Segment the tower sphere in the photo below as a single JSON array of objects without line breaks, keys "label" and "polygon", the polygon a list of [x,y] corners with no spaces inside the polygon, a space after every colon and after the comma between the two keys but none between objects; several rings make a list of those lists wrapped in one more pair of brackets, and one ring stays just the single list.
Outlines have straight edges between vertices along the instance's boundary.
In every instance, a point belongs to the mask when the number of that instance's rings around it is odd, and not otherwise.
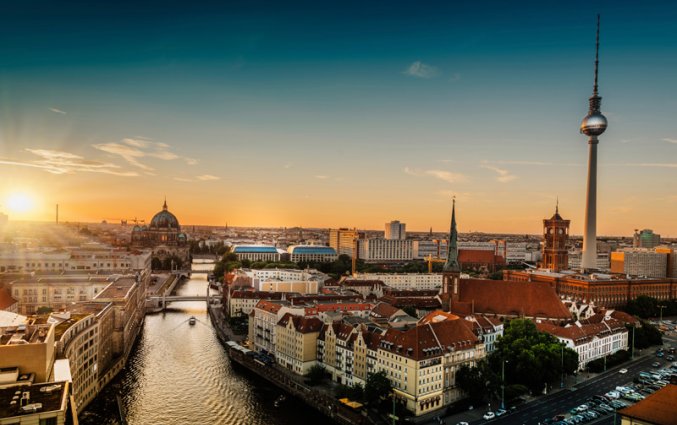
[{"label": "tower sphere", "polygon": [[599,113],[591,113],[584,118],[581,124],[580,132],[588,136],[598,136],[602,134],[606,130],[607,126],[607,120],[603,114]]}]

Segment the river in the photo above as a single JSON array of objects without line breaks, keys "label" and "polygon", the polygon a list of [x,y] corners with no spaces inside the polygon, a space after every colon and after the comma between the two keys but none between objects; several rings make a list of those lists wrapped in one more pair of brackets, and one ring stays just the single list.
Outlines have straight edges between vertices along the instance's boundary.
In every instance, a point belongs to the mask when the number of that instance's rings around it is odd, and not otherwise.
[{"label": "river", "polygon": [[[281,392],[243,370],[233,368],[211,325],[204,302],[181,302],[170,304],[166,312],[146,315],[145,325],[126,367],[97,397],[79,417],[82,425],[111,425],[120,424],[115,394],[120,394],[128,425],[170,424],[211,424],[276,425],[323,424],[326,419],[298,400],[289,397],[278,409],[272,405]],[[193,274],[192,278],[176,289],[178,295],[203,295],[207,287],[206,274]],[[195,261],[193,270],[211,270],[213,265]],[[188,324],[189,316],[195,316],[198,321],[193,327]]]}]

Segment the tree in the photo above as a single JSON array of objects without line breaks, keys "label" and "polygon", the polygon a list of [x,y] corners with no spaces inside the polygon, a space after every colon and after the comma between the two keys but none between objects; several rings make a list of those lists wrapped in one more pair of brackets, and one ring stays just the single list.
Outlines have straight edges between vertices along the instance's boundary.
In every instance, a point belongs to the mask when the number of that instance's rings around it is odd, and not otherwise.
[{"label": "tree", "polygon": [[324,379],[326,375],[326,372],[323,366],[319,364],[314,364],[305,375],[307,383],[312,386],[320,384]]},{"label": "tree", "polygon": [[539,332],[532,321],[525,319],[513,319],[505,327],[504,336],[499,339],[496,345],[496,349],[489,358],[491,369],[497,374],[501,372],[502,362],[507,360],[509,367],[505,368],[506,384],[520,384],[526,386],[534,393],[540,392],[546,383],[553,383],[560,380],[562,373],[571,374],[578,368],[578,355],[575,351],[565,347],[553,336],[544,332]]},{"label": "tree", "polygon": [[459,369],[456,375],[456,384],[467,394],[469,399],[474,403],[481,402],[495,394],[498,383],[497,375],[492,372],[486,360],[482,360],[474,367],[470,367],[466,364],[462,365]]},{"label": "tree", "polygon": [[369,374],[367,377],[366,384],[364,390],[364,400],[371,404],[378,404],[380,400],[388,396],[392,390],[392,386],[384,370],[378,372]]},{"label": "tree", "polygon": [[44,306],[37,308],[37,313],[38,315],[49,314],[53,311],[53,309],[49,307]]}]

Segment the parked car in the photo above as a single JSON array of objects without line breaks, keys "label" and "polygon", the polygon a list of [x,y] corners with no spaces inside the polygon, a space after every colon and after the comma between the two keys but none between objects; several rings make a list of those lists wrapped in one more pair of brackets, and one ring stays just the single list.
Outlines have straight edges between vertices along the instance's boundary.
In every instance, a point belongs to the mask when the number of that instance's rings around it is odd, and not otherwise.
[{"label": "parked car", "polygon": [[499,409],[495,412],[495,416],[498,417],[505,415],[507,412],[507,411],[503,409]]},{"label": "parked car", "polygon": [[625,374],[629,371],[627,369],[623,368],[624,369],[620,369],[619,372],[621,374]]},{"label": "parked car", "polygon": [[482,417],[486,420],[490,420],[495,418],[496,416],[494,412],[489,411]]}]

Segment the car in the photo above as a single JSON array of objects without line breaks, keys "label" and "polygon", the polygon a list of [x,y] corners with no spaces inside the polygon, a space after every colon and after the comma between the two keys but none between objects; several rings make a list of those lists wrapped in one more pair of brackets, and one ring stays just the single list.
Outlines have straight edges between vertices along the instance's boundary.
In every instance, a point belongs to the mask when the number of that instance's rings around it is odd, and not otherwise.
[{"label": "car", "polygon": [[469,425],[468,422],[467,422],[461,421],[463,422],[459,422],[455,425]]},{"label": "car", "polygon": [[482,417],[486,420],[490,420],[495,418],[496,416],[494,412],[489,411]]},{"label": "car", "polygon": [[656,368],[659,367],[660,367],[660,363],[658,362],[654,362],[653,364],[652,362],[652,367]]},{"label": "car", "polygon": [[623,368],[624,369],[620,369],[619,372],[621,374],[625,374],[629,371],[627,369]]},{"label": "car", "polygon": [[655,355],[660,358],[664,356],[664,353],[662,352],[660,352]]},{"label": "car", "polygon": [[620,393],[617,391],[610,391],[604,395],[606,395],[608,397],[613,400],[613,399],[617,399],[620,398]]},{"label": "car", "polygon": [[676,358],[672,355],[668,355],[667,357],[666,355],[666,360],[669,361],[674,361],[675,359]]},{"label": "car", "polygon": [[498,417],[505,415],[508,412],[504,409],[499,409],[495,412],[495,416]]}]

